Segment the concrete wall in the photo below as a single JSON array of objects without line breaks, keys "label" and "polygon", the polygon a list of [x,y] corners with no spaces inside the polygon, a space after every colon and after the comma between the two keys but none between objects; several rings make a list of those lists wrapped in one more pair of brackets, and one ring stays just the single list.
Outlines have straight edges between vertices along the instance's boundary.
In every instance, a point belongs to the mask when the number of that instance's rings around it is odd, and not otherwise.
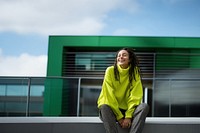
[{"label": "concrete wall", "polygon": [[[98,117],[0,117],[0,132],[3,133],[105,133],[105,131],[102,123],[99,119]],[[200,129],[200,118],[147,118],[143,133],[199,133]],[[128,133],[128,131],[129,130],[118,127],[120,132],[121,133]]]}]

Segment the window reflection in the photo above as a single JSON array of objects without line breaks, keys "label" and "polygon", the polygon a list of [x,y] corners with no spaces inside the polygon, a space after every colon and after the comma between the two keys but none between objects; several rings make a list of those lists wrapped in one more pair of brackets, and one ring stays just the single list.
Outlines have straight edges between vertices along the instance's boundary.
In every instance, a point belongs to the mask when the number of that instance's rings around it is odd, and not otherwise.
[{"label": "window reflection", "polygon": [[[29,103],[28,103],[27,102],[29,94],[28,95],[29,83],[29,79],[25,78],[14,78],[10,77],[12,78],[0,78],[0,116],[19,116],[34,115],[41,116],[43,112],[43,102],[44,84],[43,80],[41,80],[39,79],[40,82],[35,82],[38,80],[32,80],[32,84],[30,84],[30,94]],[[29,106],[27,105],[28,104],[29,104]]]}]

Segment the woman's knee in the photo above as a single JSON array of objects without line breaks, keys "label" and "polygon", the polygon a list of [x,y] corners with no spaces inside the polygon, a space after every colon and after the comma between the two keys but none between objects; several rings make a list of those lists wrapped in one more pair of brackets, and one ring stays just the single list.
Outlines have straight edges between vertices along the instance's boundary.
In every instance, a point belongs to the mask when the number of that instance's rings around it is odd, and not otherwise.
[{"label": "woman's knee", "polygon": [[108,105],[104,104],[102,104],[99,109],[102,110],[110,110],[111,109]]},{"label": "woman's knee", "polygon": [[141,108],[149,108],[149,105],[145,103],[143,103],[139,104],[143,107]]},{"label": "woman's knee", "polygon": [[107,120],[111,118],[109,117],[114,118],[112,117],[116,118],[115,117],[114,113],[109,105],[104,104],[100,106],[99,111],[99,115],[101,120],[104,121],[109,121]]},{"label": "woman's knee", "polygon": [[137,108],[140,110],[144,110],[143,111],[148,113],[149,111],[149,105],[145,103],[141,103]]},{"label": "woman's knee", "polygon": [[101,105],[99,109],[100,111],[100,113],[101,115],[111,113],[112,112],[113,114],[113,112],[110,106],[106,104],[102,104],[104,105]]}]

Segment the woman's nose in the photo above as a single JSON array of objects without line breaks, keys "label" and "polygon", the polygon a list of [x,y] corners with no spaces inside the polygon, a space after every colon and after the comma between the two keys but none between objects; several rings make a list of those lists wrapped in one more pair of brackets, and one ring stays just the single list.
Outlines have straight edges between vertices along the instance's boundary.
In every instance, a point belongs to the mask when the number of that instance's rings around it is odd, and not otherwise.
[{"label": "woman's nose", "polygon": [[120,56],[121,60],[123,57],[124,56]]}]

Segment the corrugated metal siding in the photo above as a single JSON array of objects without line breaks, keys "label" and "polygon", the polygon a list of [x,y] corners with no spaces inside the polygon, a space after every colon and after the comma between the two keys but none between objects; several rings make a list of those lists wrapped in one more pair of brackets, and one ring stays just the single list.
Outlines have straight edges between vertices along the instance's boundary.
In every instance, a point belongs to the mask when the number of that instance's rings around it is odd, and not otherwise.
[{"label": "corrugated metal siding", "polygon": [[[104,75],[104,73],[107,67],[113,65],[115,58],[115,56],[116,52],[64,52],[63,65],[63,76],[69,76],[88,77],[103,77]],[[138,57],[140,62],[140,66],[142,73],[143,77],[153,78],[153,73],[154,67],[153,69],[154,63],[154,54],[152,53],[136,53],[137,57]]]},{"label": "corrugated metal siding", "polygon": [[200,77],[199,73],[195,72],[200,69],[200,54],[182,53],[158,53],[160,54],[156,54],[156,67],[155,65],[156,71],[155,71],[157,79],[158,78],[161,77],[165,77],[170,75],[171,76],[173,75],[174,78],[182,78],[190,76],[191,77]]}]

